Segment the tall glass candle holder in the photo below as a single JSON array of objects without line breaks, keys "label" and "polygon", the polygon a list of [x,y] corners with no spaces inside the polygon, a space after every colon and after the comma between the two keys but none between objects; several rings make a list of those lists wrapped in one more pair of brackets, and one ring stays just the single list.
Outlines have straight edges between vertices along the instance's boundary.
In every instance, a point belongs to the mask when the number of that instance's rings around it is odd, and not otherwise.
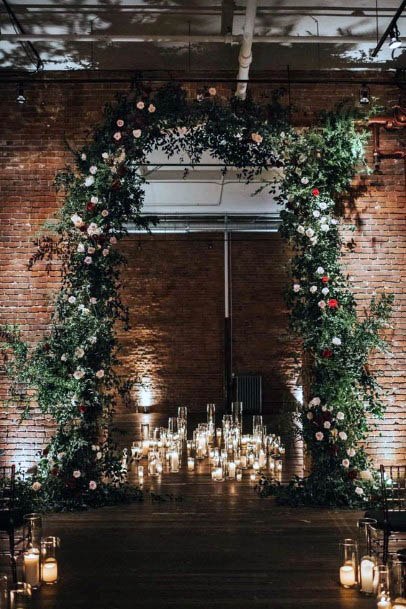
[{"label": "tall glass candle holder", "polygon": [[387,565],[376,565],[374,568],[374,592],[378,598],[389,596],[390,585],[389,574],[389,569]]},{"label": "tall glass candle holder", "polygon": [[176,434],[178,430],[178,424],[177,426],[178,421],[177,417],[169,417],[168,420],[168,431],[173,434]]},{"label": "tall glass candle holder", "polygon": [[24,535],[27,542],[29,546],[33,547],[40,548],[40,546],[42,535],[42,515],[38,513],[30,513],[25,515],[24,516]]},{"label": "tall glass candle holder", "polygon": [[208,403],[207,406],[207,424],[213,427],[215,426],[215,414],[216,408],[214,403]]},{"label": "tall glass candle holder", "polygon": [[32,591],[30,584],[23,582],[18,582],[11,584],[9,591],[10,605],[10,609],[31,609],[31,605]]},{"label": "tall glass candle holder", "polygon": [[262,415],[253,415],[252,424],[253,422],[253,434],[255,434],[257,430],[257,428],[262,426],[263,424],[263,419]]},{"label": "tall glass candle holder", "polygon": [[58,579],[58,569],[57,550],[59,546],[59,541],[57,537],[50,536],[42,539],[41,542],[41,581],[47,585],[53,585],[57,583]]},{"label": "tall glass candle holder", "polygon": [[243,403],[241,402],[232,402],[231,406],[231,410],[234,422],[237,424],[241,424],[242,420],[243,407]]},{"label": "tall glass candle holder", "polygon": [[406,562],[403,557],[396,556],[391,559],[389,566],[390,593],[393,600],[393,609],[406,609]]},{"label": "tall glass candle holder", "polygon": [[141,426],[141,436],[142,440],[149,440],[150,427],[148,423],[142,423]]},{"label": "tall glass candle holder", "polygon": [[345,539],[340,545],[340,567],[339,572],[340,584],[345,588],[353,588],[357,583],[357,568],[358,564],[357,547],[357,543],[351,539]]},{"label": "tall glass candle holder", "polygon": [[181,406],[179,407],[178,408],[178,418],[185,420],[187,420],[188,410],[186,406]]},{"label": "tall glass candle holder", "polygon": [[367,595],[374,595],[374,569],[376,565],[376,559],[371,552],[371,545],[370,526],[376,526],[377,522],[375,519],[367,518],[362,518],[357,522],[359,536],[358,545],[359,553],[361,555],[359,566],[359,576],[360,592]]},{"label": "tall glass candle holder", "polygon": [[24,581],[30,585],[32,589],[38,588],[40,585],[40,550],[36,547],[29,547],[24,551],[23,556],[23,565]]},{"label": "tall glass candle holder", "polygon": [[4,575],[0,576],[0,609],[8,609],[8,581],[7,576]]}]

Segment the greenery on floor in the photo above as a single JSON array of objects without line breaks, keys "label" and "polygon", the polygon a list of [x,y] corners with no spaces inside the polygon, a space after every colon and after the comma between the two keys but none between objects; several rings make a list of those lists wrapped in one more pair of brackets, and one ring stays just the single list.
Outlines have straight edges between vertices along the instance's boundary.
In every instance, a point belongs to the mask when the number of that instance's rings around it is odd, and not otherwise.
[{"label": "greenery on floor", "polygon": [[145,180],[141,167],[147,163],[148,155],[159,147],[169,158],[175,154],[197,163],[206,149],[225,166],[237,166],[242,179],[248,182],[272,166],[276,176],[268,185],[283,206],[281,233],[295,251],[291,264],[292,284],[287,291],[293,329],[301,337],[310,365],[309,399],[304,400],[303,435],[313,463],[313,475],[289,488],[292,501],[330,505],[363,505],[373,486],[373,473],[361,442],[367,438],[369,415],[382,416],[384,409],[377,380],[367,366],[370,350],[385,348],[379,333],[390,315],[391,296],[385,295],[373,300],[369,314],[359,321],[354,299],[340,264],[341,250],[340,225],[341,202],[363,160],[364,129],[356,127],[353,116],[342,111],[322,116],[318,125],[297,131],[289,123],[289,114],[274,97],[268,106],[259,106],[251,100],[221,99],[214,87],[203,90],[191,101],[181,87],[171,84],[152,92],[137,82],[131,94],[106,107],[103,122],[86,145],[75,156],[76,164],[57,175],[57,186],[65,192],[65,202],[54,222],[47,226],[53,233],[53,241],[47,232],[30,264],[57,250],[62,259],[62,282],[49,331],[33,349],[27,348],[13,328],[4,328],[2,348],[10,377],[15,379],[13,399],[18,394],[25,403],[27,417],[33,404],[31,390],[41,412],[54,418],[57,431],[39,460],[37,469],[26,482],[39,501],[52,506],[99,505],[123,497],[117,489],[126,488],[119,455],[112,444],[111,423],[118,397],[124,386],[116,371],[118,346],[115,331],[118,322],[128,326],[128,312],[120,297],[120,268],[125,260],[115,245],[125,236],[128,222],[147,229],[150,221],[141,215]]}]

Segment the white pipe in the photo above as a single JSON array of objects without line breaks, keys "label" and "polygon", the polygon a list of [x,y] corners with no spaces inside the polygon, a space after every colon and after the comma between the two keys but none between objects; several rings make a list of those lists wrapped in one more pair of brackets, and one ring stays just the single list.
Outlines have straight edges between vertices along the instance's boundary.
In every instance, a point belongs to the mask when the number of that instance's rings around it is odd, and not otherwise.
[{"label": "white pipe", "polygon": [[[250,65],[252,61],[252,48],[254,32],[257,7],[257,0],[247,0],[245,19],[243,34],[243,38],[239,55],[239,69],[237,77],[237,81],[247,81],[248,79]],[[245,100],[247,88],[247,82],[237,82],[236,96]]]},{"label": "white pipe", "polygon": [[224,232],[224,301],[225,317],[227,320],[230,316],[229,288],[229,235],[227,229]]},{"label": "white pipe", "polygon": [[[244,38],[240,35],[154,35],[146,34],[142,35],[98,34],[0,34],[0,41],[17,42],[96,42],[106,43],[115,42],[121,43],[134,42],[175,43],[193,43],[197,44],[208,43],[241,44]],[[271,36],[257,36],[252,39],[252,44],[308,44],[312,43],[325,44],[376,44],[376,39],[371,37],[351,36],[315,36],[311,35],[299,36]]]}]

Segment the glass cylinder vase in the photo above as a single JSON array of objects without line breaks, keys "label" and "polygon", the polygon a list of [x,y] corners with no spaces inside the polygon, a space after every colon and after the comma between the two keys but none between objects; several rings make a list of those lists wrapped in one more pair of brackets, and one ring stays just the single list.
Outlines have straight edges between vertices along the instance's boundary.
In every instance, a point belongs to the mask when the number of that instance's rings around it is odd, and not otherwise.
[{"label": "glass cylinder vase", "polygon": [[406,562],[403,556],[396,555],[390,560],[389,569],[389,574],[390,592],[393,604],[393,609],[406,609]]},{"label": "glass cylinder vase", "polygon": [[24,536],[26,541],[29,546],[38,548],[39,550],[42,536],[42,515],[38,513],[30,513],[25,515],[24,516]]},{"label": "glass cylinder vase", "polygon": [[41,582],[47,585],[53,585],[57,583],[59,575],[57,552],[59,545],[59,541],[57,537],[50,536],[42,539],[41,542]]},{"label": "glass cylinder vase", "polygon": [[40,550],[36,547],[29,547],[24,551],[23,556],[23,565],[24,581],[30,585],[32,589],[38,588],[40,585]]},{"label": "glass cylinder vase", "polygon": [[353,588],[357,583],[358,578],[357,575],[358,558],[357,549],[357,543],[352,539],[345,539],[340,545],[340,563],[339,574],[340,584],[345,588]]},{"label": "glass cylinder vase", "polygon": [[31,609],[31,603],[32,593],[30,584],[23,582],[16,582],[10,586],[9,592],[10,604],[10,609]]}]

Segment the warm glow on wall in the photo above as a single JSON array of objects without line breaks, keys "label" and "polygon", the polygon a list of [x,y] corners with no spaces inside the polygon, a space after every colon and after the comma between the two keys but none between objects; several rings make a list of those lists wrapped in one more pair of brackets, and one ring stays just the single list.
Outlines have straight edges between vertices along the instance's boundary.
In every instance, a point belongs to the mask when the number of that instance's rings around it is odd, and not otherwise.
[{"label": "warm glow on wall", "polygon": [[154,394],[152,383],[150,377],[144,376],[138,390],[138,401],[139,405],[145,410],[149,408],[153,405]]}]

